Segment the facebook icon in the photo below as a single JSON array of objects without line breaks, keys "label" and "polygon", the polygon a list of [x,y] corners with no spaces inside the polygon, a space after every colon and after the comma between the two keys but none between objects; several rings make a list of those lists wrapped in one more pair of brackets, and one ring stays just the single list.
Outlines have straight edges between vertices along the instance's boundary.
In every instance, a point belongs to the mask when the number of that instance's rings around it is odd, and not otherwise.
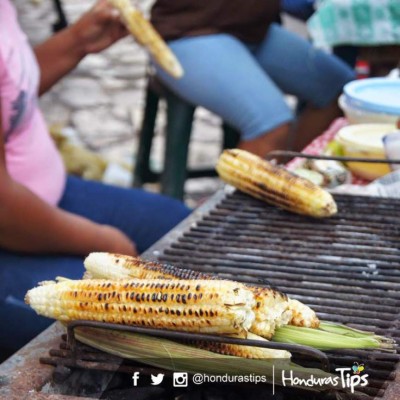
[{"label": "facebook icon", "polygon": [[136,387],[138,382],[139,376],[139,372],[136,371],[136,373],[135,371],[132,377],[133,382],[133,386],[135,386]]}]

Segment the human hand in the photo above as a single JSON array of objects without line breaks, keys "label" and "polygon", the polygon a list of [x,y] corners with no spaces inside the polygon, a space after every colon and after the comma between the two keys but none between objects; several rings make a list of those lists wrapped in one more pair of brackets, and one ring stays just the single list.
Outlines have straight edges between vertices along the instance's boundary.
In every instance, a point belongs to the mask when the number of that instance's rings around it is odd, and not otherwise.
[{"label": "human hand", "polygon": [[105,246],[106,251],[125,255],[134,256],[138,255],[135,244],[120,230],[111,226],[103,225],[101,228],[101,233],[103,241],[105,241]]},{"label": "human hand", "polygon": [[127,35],[127,31],[124,25],[122,24],[119,13],[107,0],[100,0],[88,11],[70,28],[76,37],[77,41],[83,48],[84,54],[97,53],[107,48],[120,39]]}]

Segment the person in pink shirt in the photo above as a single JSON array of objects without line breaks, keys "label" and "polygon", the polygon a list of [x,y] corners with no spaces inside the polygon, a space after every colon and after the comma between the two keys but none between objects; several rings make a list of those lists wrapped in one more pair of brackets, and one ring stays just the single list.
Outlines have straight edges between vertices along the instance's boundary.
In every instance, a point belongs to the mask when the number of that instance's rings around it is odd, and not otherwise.
[{"label": "person in pink shirt", "polygon": [[67,176],[61,159],[50,137],[43,116],[38,107],[38,96],[48,90],[61,78],[75,67],[87,54],[100,52],[127,34],[118,16],[105,0],[100,0],[73,25],[58,33],[33,51],[18,24],[16,12],[10,0],[0,0],[0,319],[8,322],[0,328],[0,359],[16,350],[52,322],[37,316],[23,302],[26,291],[41,281],[54,279],[57,275],[77,279],[82,277],[84,256],[93,251],[105,251],[133,255],[140,253],[150,246],[190,213],[189,209],[176,200],[138,190],[118,188]]}]

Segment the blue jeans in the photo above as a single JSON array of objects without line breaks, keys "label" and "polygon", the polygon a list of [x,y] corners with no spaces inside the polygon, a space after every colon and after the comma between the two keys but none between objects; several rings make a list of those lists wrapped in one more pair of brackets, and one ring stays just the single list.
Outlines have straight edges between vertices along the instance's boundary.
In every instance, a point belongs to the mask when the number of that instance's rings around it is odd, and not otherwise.
[{"label": "blue jeans", "polygon": [[174,79],[155,65],[159,77],[170,89],[192,104],[202,106],[217,114],[243,134],[244,141],[254,139],[293,119],[294,115],[285,101],[284,94],[292,94],[301,100],[321,108],[325,107],[332,103],[340,93],[344,85],[355,77],[353,70],[336,57],[315,48],[307,41],[277,24],[272,24],[261,43],[249,45],[228,34],[214,34],[173,40],[168,43],[182,65],[185,74],[179,79]]},{"label": "blue jeans", "polygon": [[[136,244],[138,251],[142,252],[163,236],[190,213],[189,209],[177,200],[135,189],[123,189],[73,177],[68,177],[65,192],[58,206],[67,211],[83,216],[98,223],[111,225],[120,229],[132,239]],[[84,272],[83,257],[75,256],[40,255],[28,255],[0,250],[0,349],[6,353],[14,352],[53,322],[49,319],[37,316],[24,302],[24,297],[27,291],[39,282],[46,280],[52,280],[59,275],[74,279],[80,279]]]}]

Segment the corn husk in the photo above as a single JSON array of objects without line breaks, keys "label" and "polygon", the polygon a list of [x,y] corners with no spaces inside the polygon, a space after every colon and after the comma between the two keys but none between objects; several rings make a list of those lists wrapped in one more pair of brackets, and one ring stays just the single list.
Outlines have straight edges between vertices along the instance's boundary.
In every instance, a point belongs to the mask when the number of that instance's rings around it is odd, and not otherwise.
[{"label": "corn husk", "polygon": [[389,352],[396,352],[396,344],[393,339],[377,335],[375,333],[354,329],[350,327],[321,320],[320,327],[316,329],[292,326],[284,326],[277,328],[272,340],[278,342],[283,343],[303,345],[326,351],[333,350],[356,349],[364,349],[379,350]]},{"label": "corn husk", "polygon": [[[173,371],[187,372],[191,374],[200,373],[215,375],[257,375],[266,377],[266,383],[272,383],[279,384],[282,371],[294,371],[297,377],[308,379],[312,375],[316,378],[331,379],[334,375],[315,368],[304,368],[286,359],[278,360],[256,360],[217,354],[212,352],[158,337],[153,337],[136,333],[111,330],[99,328],[80,327],[75,329],[75,336],[79,341],[102,351],[127,359],[132,359],[151,366]],[[315,391],[338,389],[329,384],[318,387],[304,388]]]}]

